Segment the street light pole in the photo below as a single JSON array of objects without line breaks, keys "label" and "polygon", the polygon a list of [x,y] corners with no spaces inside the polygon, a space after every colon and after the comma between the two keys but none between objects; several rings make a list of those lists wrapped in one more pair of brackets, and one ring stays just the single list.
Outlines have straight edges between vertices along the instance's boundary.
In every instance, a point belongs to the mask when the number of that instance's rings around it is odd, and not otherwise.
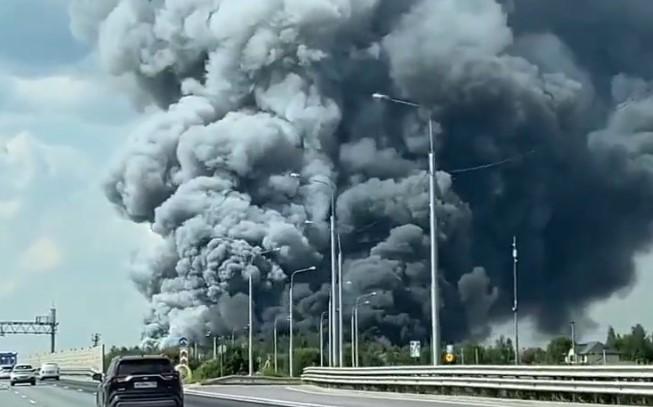
[{"label": "street light pole", "polygon": [[274,370],[276,374],[278,371],[278,362],[277,341],[277,323],[278,319],[276,318],[275,317],[274,324],[273,335],[273,339],[274,345],[273,343],[274,351]]},{"label": "street light pole", "polygon": [[438,295],[438,245],[437,240],[436,189],[437,185],[433,130],[433,121],[429,117],[429,140],[430,144],[429,161],[429,180],[430,224],[430,238],[431,260],[431,326],[432,348],[432,365],[438,365],[440,360],[439,312],[438,307],[439,300]]},{"label": "street light pole", "polygon": [[323,327],[325,314],[327,314],[327,311],[321,313],[320,318],[319,334],[320,336],[319,340],[320,348],[320,366],[323,367],[324,365],[324,359],[323,355],[324,349],[324,342]]},{"label": "street light pole", "polygon": [[351,367],[355,367],[355,328],[354,313],[352,309],[351,320],[351,333],[350,331],[351,339]]},{"label": "street light pole", "polygon": [[330,366],[335,367],[337,364],[336,352],[337,354],[337,334],[336,317],[337,295],[336,290],[337,280],[337,272],[336,235],[335,212],[335,189],[333,189],[331,196],[331,209],[330,224],[331,246],[331,302],[330,337],[331,359]]},{"label": "street light pole", "polygon": [[289,292],[289,376],[294,378],[293,365],[293,290],[294,278],[296,274],[304,272],[316,270],[315,265],[310,267],[296,270],[291,273]]},{"label": "street light pole", "polygon": [[[248,278],[248,317],[249,321],[248,344],[248,375],[253,377],[253,274],[250,270]],[[274,252],[278,252],[281,248],[276,248],[252,254],[248,263],[247,268],[253,264],[254,258],[258,255],[262,255]]]},{"label": "street light pole", "polygon": [[250,273],[248,280],[249,290],[248,313],[249,320],[248,339],[248,375],[253,377],[253,282],[252,273]]},{"label": "street light pole", "polygon": [[[353,362],[352,367],[358,367],[359,363],[359,352],[358,317],[358,306],[360,305],[361,301],[367,298],[372,297],[377,295],[377,292],[372,292],[357,297],[354,303],[352,314],[353,321],[352,326],[352,344]],[[365,301],[364,304],[369,304],[369,301]]]},{"label": "street light pole", "polygon": [[[278,339],[278,331],[277,326],[279,317],[277,316],[274,320],[273,327],[274,327],[273,331],[274,353],[274,368],[276,374],[278,371],[278,345],[277,347]],[[284,318],[289,321],[289,319],[288,315]]]},{"label": "street light pole", "polygon": [[573,321],[570,321],[571,331],[571,337],[572,347],[573,359],[570,360],[571,363],[576,364],[577,359],[576,350],[576,340],[575,325],[575,321],[571,320]]},{"label": "street light pole", "polygon": [[337,307],[338,317],[338,367],[344,367],[344,348],[343,344],[344,340],[343,338],[344,334],[343,323],[343,281],[342,277],[343,269],[343,256],[340,235],[339,232],[337,236],[338,244],[338,279],[337,277],[338,285],[338,303]]},{"label": "street light pole", "polygon": [[[337,290],[337,264],[336,241],[336,200],[337,188],[335,184],[331,182],[327,182],[317,179],[311,179],[310,181],[328,186],[331,190],[330,205],[330,216],[329,220],[330,226],[331,264],[331,303],[329,307],[329,366],[336,366],[341,357],[337,357],[338,349],[338,333],[337,335],[338,326],[336,323],[336,310],[338,304],[336,300]],[[301,174],[293,172],[289,174],[292,178],[302,178]]]},{"label": "street light pole", "polygon": [[[428,127],[429,152],[428,156],[429,162],[429,183],[430,241],[431,275],[431,285],[430,289],[431,299],[431,343],[432,365],[440,365],[440,348],[439,319],[438,258],[436,199],[437,178],[435,156],[435,146],[433,130],[433,119],[429,116]],[[423,108],[421,105],[405,100],[394,98],[384,94],[375,93],[371,96],[376,99],[404,105],[419,109]]]},{"label": "street light pole", "polygon": [[518,280],[517,269],[518,257],[516,236],[513,236],[512,250],[513,260],[513,289],[514,301],[513,305],[514,325],[515,351],[515,364],[518,365],[520,364],[519,346],[518,315]]},{"label": "street light pole", "polygon": [[327,321],[329,326],[328,332],[327,345],[328,350],[327,354],[328,358],[327,363],[328,366],[333,367],[332,360],[333,356],[332,339],[331,331],[332,323],[332,312],[331,314],[332,307],[331,309],[332,302],[330,298],[328,304],[328,309],[329,309]]}]

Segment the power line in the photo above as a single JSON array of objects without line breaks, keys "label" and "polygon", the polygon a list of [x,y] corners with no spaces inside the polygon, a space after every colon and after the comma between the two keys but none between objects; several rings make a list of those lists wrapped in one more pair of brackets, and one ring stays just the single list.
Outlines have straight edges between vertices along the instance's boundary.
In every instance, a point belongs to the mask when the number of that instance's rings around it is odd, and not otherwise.
[{"label": "power line", "polygon": [[536,152],[538,150],[534,148],[526,152],[515,155],[499,161],[488,163],[466,168],[450,170],[444,170],[451,174],[457,174],[475,171],[485,169],[496,167],[501,165],[520,160]]}]

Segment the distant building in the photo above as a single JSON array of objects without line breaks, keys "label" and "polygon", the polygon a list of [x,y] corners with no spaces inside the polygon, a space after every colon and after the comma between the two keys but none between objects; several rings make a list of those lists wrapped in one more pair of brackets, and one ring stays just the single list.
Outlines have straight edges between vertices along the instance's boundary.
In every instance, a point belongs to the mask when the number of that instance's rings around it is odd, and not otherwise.
[{"label": "distant building", "polygon": [[608,347],[602,343],[597,341],[585,343],[576,343],[576,354],[574,354],[574,348],[570,349],[564,361],[569,364],[582,364],[586,365],[617,364],[620,362],[620,353],[617,351]]}]

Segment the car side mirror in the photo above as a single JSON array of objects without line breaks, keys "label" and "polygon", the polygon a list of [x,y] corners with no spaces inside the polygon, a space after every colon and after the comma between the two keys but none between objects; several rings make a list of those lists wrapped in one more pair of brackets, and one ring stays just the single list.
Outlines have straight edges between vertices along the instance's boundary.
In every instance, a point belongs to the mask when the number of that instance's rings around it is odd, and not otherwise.
[{"label": "car side mirror", "polygon": [[96,381],[100,381],[100,383],[103,379],[103,374],[101,373],[94,373],[92,376],[92,380]]}]

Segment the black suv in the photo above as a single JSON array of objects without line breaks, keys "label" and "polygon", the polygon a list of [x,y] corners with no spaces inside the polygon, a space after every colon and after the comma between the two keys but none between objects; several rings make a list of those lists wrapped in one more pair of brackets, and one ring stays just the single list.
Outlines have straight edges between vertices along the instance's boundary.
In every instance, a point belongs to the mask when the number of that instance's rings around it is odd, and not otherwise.
[{"label": "black suv", "polygon": [[98,387],[96,403],[98,407],[134,407],[138,406],[159,407],[183,407],[183,388],[179,374],[173,367],[171,362],[168,358],[161,356],[117,356],[111,362],[104,377],[101,373],[93,375],[93,379],[102,382]]}]

